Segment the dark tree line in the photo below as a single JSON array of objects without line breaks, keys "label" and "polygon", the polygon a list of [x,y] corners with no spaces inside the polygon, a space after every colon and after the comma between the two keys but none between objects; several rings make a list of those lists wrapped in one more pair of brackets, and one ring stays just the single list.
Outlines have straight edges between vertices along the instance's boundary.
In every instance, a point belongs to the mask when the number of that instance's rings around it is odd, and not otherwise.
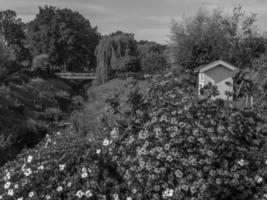
[{"label": "dark tree line", "polygon": [[187,69],[191,70],[203,64],[205,64],[218,59],[222,59],[242,69],[252,66],[253,61],[261,56],[265,52],[266,46],[265,48],[266,38],[263,34],[259,33],[255,24],[257,19],[255,14],[248,15],[239,7],[235,7],[231,15],[225,15],[221,9],[215,9],[211,14],[204,10],[200,10],[195,16],[186,19],[181,23],[173,22],[171,29],[170,45],[172,54],[173,61],[184,71]]},{"label": "dark tree line", "polygon": [[17,16],[15,11],[8,10],[0,12],[0,24],[1,46],[9,51],[12,55],[14,60],[19,62],[26,61],[31,64],[35,57],[41,55],[47,55],[49,58],[49,64],[52,66],[57,66],[61,70],[81,71],[86,70],[90,70],[96,67],[96,59],[94,53],[96,47],[101,36],[97,31],[97,27],[93,27],[88,19],[85,18],[80,14],[69,9],[61,9],[50,6],[46,6],[42,7],[39,7],[39,12],[33,20],[26,24],[21,21]]}]

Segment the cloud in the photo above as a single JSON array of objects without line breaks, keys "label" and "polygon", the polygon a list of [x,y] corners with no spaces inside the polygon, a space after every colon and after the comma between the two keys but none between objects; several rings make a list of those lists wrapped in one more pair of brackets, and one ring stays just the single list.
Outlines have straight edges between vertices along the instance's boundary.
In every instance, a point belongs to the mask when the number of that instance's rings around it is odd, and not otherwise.
[{"label": "cloud", "polygon": [[79,12],[91,21],[92,26],[98,26],[99,31],[104,34],[107,34],[119,30],[127,32],[131,32],[135,34],[137,39],[148,40],[154,40],[160,42],[166,43],[170,25],[172,19],[179,21],[196,13],[200,7],[210,10],[219,7],[223,8],[227,12],[231,11],[234,6],[242,5],[247,12],[253,12],[258,13],[259,25],[262,29],[267,29],[267,23],[266,25],[267,15],[265,14],[267,7],[267,0],[133,0],[53,0],[0,0],[1,9],[10,9],[15,10],[24,21],[31,21],[38,12],[38,6],[49,5],[53,5],[62,8],[66,7]]}]

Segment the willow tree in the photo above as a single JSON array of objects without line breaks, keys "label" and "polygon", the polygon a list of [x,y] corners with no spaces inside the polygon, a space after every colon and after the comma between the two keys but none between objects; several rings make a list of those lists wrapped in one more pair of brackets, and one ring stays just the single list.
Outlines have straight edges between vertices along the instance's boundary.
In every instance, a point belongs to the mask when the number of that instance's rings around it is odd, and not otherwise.
[{"label": "willow tree", "polygon": [[103,38],[99,43],[96,49],[95,53],[97,60],[97,70],[96,68],[97,83],[100,84],[105,82],[113,75],[118,72],[137,72],[140,68],[138,61],[137,52],[137,43],[135,39],[133,34],[130,34],[121,32],[117,32]]}]

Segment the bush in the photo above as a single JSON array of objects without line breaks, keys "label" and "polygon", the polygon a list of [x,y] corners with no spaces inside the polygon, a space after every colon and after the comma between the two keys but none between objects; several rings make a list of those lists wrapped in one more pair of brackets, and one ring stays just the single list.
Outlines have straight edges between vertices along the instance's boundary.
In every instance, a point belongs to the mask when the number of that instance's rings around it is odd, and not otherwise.
[{"label": "bush", "polygon": [[40,54],[42,55],[35,56],[33,60],[33,65],[32,67],[34,71],[40,70],[41,71],[48,71],[49,69],[49,59],[48,55],[44,54]]},{"label": "bush", "polygon": [[124,177],[124,183],[127,190],[124,197],[129,196],[133,199],[203,199],[229,200],[260,199],[258,193],[263,185],[266,178],[260,171],[266,166],[264,159],[264,147],[266,143],[263,132],[258,123],[259,119],[254,115],[247,115],[237,110],[231,110],[231,115],[227,119],[226,112],[222,107],[218,107],[216,103],[210,100],[199,102],[195,96],[187,88],[183,88],[176,80],[167,75],[164,79],[154,85],[149,98],[146,102],[150,102],[150,120],[137,120],[147,112],[138,109],[138,117],[131,126],[118,130],[119,134],[111,134],[107,139],[111,144],[102,150],[107,152],[117,164],[119,173]]},{"label": "bush", "polygon": [[[230,117],[227,118],[224,110],[209,99],[205,101],[198,101],[189,89],[182,86],[177,79],[169,75],[151,85],[149,96],[145,98],[135,89],[131,91],[128,101],[132,105],[129,111],[120,114],[125,118],[118,121],[116,127],[106,123],[99,139],[87,139],[70,132],[59,133],[47,138],[34,150],[25,151],[16,161],[8,163],[0,171],[0,192],[5,200],[23,197],[27,199],[31,196],[35,199],[111,199],[142,200],[153,199],[204,200],[208,199],[221,200],[242,200],[263,199],[263,187],[267,178],[263,171],[266,166],[265,159],[265,129],[260,122],[261,118],[253,113],[244,113],[234,109],[230,110]],[[109,111],[117,115],[119,111],[116,96],[108,99]]]},{"label": "bush", "polygon": [[95,200],[99,193],[110,193],[109,188],[115,187],[118,182],[116,179],[112,178],[108,171],[112,169],[112,166],[106,165],[99,152],[95,150],[94,144],[89,141],[70,132],[58,133],[51,136],[47,136],[45,140],[34,150],[28,150],[19,155],[16,161],[8,163],[5,167],[0,170],[0,197],[7,200],[23,198],[26,199],[78,199],[79,197],[82,199],[89,199],[86,197],[90,197]]},{"label": "bush", "polygon": [[140,41],[138,44],[138,47],[140,64],[142,72],[147,73],[154,73],[163,71],[167,69],[168,68],[167,61],[166,53],[167,47],[163,45],[155,43],[155,42]]}]

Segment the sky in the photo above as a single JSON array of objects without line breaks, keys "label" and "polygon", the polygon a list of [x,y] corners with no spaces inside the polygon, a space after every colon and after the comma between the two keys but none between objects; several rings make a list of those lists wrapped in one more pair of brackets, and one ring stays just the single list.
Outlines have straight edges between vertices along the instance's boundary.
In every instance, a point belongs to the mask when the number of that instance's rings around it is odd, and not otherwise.
[{"label": "sky", "polygon": [[247,13],[256,13],[258,20],[258,29],[267,31],[267,0],[0,0],[0,7],[2,10],[9,9],[16,11],[18,16],[25,22],[32,20],[38,12],[38,6],[51,5],[62,8],[68,8],[79,12],[89,20],[93,26],[97,26],[100,33],[103,34],[108,34],[119,30],[130,33],[134,33],[137,40],[144,40],[155,41],[164,44],[168,43],[168,36],[170,33],[170,26],[172,20],[180,21],[195,14],[200,8],[210,10],[220,7],[226,11],[224,12],[230,12],[236,5],[241,5]]}]

